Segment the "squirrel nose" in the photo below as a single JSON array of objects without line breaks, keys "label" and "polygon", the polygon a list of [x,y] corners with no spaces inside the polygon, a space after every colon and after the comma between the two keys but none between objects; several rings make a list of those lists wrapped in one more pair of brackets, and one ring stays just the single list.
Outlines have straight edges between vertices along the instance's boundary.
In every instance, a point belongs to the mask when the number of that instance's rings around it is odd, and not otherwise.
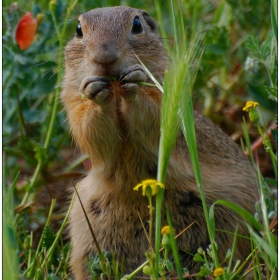
[{"label": "squirrel nose", "polygon": [[109,43],[104,43],[95,48],[92,55],[92,59],[97,62],[100,63],[104,64],[105,63],[111,63],[118,59],[120,55],[118,51],[113,44]]}]

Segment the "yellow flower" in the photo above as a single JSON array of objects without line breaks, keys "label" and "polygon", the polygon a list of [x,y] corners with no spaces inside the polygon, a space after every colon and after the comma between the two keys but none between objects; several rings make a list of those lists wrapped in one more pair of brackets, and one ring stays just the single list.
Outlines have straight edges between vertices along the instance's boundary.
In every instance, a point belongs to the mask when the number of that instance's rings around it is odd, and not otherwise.
[{"label": "yellow flower", "polygon": [[225,272],[223,268],[221,267],[216,268],[213,272],[213,274],[215,277],[223,275]]},{"label": "yellow flower", "polygon": [[257,125],[259,121],[260,118],[258,113],[256,109],[255,109],[259,104],[258,102],[248,101],[247,102],[244,108],[243,107],[243,111],[249,112],[249,117],[251,122],[255,123]]},{"label": "yellow flower", "polygon": [[249,112],[251,108],[254,108],[258,106],[260,104],[258,102],[248,101],[247,102],[244,108],[243,107],[243,111]]},{"label": "yellow flower", "polygon": [[164,185],[162,183],[155,181],[157,180],[151,179],[146,179],[148,180],[144,180],[139,184],[132,189],[138,191],[139,188],[142,187],[142,194],[144,197],[146,193],[146,189],[149,185],[152,191],[152,195],[154,195],[158,192],[159,188],[164,188]]},{"label": "yellow flower", "polygon": [[162,236],[163,235],[161,244],[162,244],[163,247],[168,250],[171,246],[170,233],[171,229],[170,226],[164,226],[161,231]]},{"label": "yellow flower", "polygon": [[161,231],[161,234],[170,234],[170,226],[164,226]]}]

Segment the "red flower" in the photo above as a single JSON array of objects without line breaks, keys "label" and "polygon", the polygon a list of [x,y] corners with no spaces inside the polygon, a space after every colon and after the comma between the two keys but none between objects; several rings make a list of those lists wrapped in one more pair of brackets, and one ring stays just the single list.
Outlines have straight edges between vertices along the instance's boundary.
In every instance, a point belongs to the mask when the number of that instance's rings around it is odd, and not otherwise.
[{"label": "red flower", "polygon": [[37,27],[38,24],[36,19],[34,18],[30,12],[27,12],[19,21],[16,31],[16,40],[21,50],[24,50],[28,48],[32,43],[36,33]]}]

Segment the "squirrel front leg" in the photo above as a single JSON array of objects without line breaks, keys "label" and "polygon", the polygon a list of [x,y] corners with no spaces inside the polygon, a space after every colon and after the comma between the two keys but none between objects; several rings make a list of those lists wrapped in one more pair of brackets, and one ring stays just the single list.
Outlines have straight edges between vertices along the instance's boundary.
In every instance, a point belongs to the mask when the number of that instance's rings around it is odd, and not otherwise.
[{"label": "squirrel front leg", "polygon": [[[84,98],[78,87],[74,87],[69,80],[69,87],[65,79],[63,92],[61,97],[66,110],[71,132],[76,142],[84,152],[88,154],[93,165],[109,164],[113,164],[121,147],[120,142],[120,138],[117,124],[118,120],[115,112],[112,108],[113,104],[103,102],[106,94],[104,93],[98,96],[98,98]],[[89,96],[89,89],[87,86],[88,92]],[[81,84],[82,87],[83,82]]]},{"label": "squirrel front leg", "polygon": [[138,148],[148,151],[150,156],[153,154],[157,154],[160,129],[160,107],[162,94],[156,87],[141,85],[149,79],[143,67],[138,64],[136,64],[129,67],[123,71],[119,79],[122,85],[125,90],[125,94],[123,96],[122,108],[123,116],[128,128],[128,136]]}]

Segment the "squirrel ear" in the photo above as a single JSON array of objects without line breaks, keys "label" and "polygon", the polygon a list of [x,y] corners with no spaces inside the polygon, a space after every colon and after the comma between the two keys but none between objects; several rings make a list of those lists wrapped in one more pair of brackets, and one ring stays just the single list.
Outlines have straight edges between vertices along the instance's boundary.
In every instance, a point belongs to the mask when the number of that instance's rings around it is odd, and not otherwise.
[{"label": "squirrel ear", "polygon": [[142,14],[146,22],[151,29],[151,31],[156,31],[157,29],[157,25],[153,18],[145,11],[142,11]]}]

